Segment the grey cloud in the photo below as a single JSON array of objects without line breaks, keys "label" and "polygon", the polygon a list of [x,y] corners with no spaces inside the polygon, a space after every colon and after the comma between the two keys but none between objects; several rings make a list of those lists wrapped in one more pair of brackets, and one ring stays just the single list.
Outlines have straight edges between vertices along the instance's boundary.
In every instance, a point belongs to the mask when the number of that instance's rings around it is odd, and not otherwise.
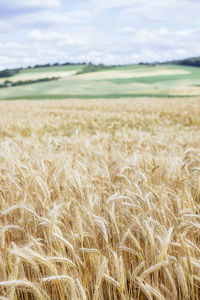
[{"label": "grey cloud", "polygon": [[29,13],[37,12],[42,10],[59,8],[61,4],[62,3],[58,0],[50,0],[46,1],[34,0],[7,0],[1,0],[0,3],[0,16],[5,19],[8,18],[12,15],[23,15]]}]

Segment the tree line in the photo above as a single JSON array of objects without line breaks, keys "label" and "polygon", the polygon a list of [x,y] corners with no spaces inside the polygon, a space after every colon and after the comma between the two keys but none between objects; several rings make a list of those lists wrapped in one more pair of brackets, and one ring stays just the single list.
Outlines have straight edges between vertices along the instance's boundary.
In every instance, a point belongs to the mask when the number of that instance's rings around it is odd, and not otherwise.
[{"label": "tree line", "polygon": [[4,83],[0,84],[0,88],[5,88],[13,86],[19,86],[32,84],[37,83],[43,82],[52,81],[60,79],[60,77],[50,77],[52,78],[44,77],[46,78],[42,78],[34,80],[17,81],[13,82],[9,80],[4,81]]}]

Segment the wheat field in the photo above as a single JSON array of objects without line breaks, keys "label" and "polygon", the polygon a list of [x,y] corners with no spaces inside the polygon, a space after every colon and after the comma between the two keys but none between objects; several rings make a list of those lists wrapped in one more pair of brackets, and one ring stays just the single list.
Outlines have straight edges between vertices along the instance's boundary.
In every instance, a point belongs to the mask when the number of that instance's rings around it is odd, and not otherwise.
[{"label": "wheat field", "polygon": [[151,300],[200,299],[200,99],[149,99],[42,101],[28,102],[24,101],[0,102],[0,300],[72,299],[110,300]]}]

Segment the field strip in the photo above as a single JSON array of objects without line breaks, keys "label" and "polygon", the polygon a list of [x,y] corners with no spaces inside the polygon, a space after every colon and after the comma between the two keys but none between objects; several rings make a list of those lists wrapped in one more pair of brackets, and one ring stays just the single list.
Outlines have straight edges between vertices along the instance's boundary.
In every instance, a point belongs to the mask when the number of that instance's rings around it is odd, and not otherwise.
[{"label": "field strip", "polygon": [[4,82],[6,80],[10,80],[13,82],[20,81],[35,80],[45,78],[58,77],[65,78],[65,79],[72,76],[72,75],[76,73],[76,71],[56,71],[54,72],[49,72],[27,73],[20,73],[12,77],[8,78],[2,78],[0,79],[0,83]]},{"label": "field strip", "polygon": [[135,78],[146,77],[172,75],[183,75],[190,74],[190,72],[185,70],[178,70],[180,69],[175,70],[171,70],[165,69],[167,70],[154,70],[149,72],[139,71],[140,70],[129,72],[131,71],[105,71],[89,73],[73,76],[74,81],[76,79],[95,80],[104,79],[116,79],[125,78],[123,79],[130,78]]}]

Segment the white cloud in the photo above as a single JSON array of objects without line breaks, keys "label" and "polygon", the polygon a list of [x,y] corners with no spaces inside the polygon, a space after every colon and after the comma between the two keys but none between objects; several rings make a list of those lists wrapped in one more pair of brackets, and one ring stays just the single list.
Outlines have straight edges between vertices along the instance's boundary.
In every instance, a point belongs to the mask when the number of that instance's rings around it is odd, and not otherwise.
[{"label": "white cloud", "polygon": [[[198,29],[170,31],[165,28],[160,28],[156,30],[147,30],[149,29],[138,30],[128,27],[128,31],[126,27],[122,28],[120,32],[124,35],[124,44],[129,44],[135,49],[149,48],[150,50],[153,49],[157,55],[163,55],[163,61],[165,56],[166,58],[166,53],[175,53],[182,57],[185,53],[185,55],[192,56],[195,54],[199,55],[200,51],[200,46],[198,38],[200,33]],[[173,56],[168,55],[168,59],[173,59]]]},{"label": "white cloud", "polygon": [[197,21],[200,8],[200,1],[180,0],[152,0],[150,1],[146,0],[142,0],[129,7],[122,10],[121,15],[124,19],[127,18],[139,17],[147,20],[163,22],[177,22],[177,26],[180,21],[183,26],[185,22],[191,21],[197,17]]},{"label": "white cloud", "polygon": [[[54,29],[61,28],[65,28],[70,25],[72,26],[86,24],[91,16],[89,11],[85,10],[73,10],[75,11],[57,10],[51,9],[34,11],[32,8],[28,13],[24,13],[22,17],[18,12],[14,17],[10,17],[3,16],[3,20],[0,19],[0,34],[19,31],[21,30],[40,29],[46,28],[50,31],[52,26]],[[0,18],[1,16],[1,10],[0,12]]]},{"label": "white cloud", "polygon": [[59,46],[74,46],[72,47],[88,45],[89,41],[89,36],[90,32],[82,31],[80,35],[80,32],[64,32],[46,31],[34,30],[30,32],[29,31],[28,38],[33,41],[40,42],[40,45],[43,45],[48,44],[53,42],[54,43],[54,48],[58,47]]},{"label": "white cloud", "polygon": [[119,33],[122,33],[126,35],[129,35],[134,33],[134,29],[131,27],[124,27],[119,29]]},{"label": "white cloud", "polygon": [[24,66],[36,64],[72,61],[92,61],[96,63],[118,64],[145,61],[161,61],[198,55],[200,54],[200,46],[199,42],[200,26],[199,19],[200,1],[190,0],[86,0],[69,1],[64,0],[0,0],[0,68]]},{"label": "white cloud", "polygon": [[[88,2],[88,6],[95,11],[101,11],[106,10],[111,8],[128,6],[137,4],[138,2],[138,0],[97,0],[91,0]],[[144,2],[144,0],[139,0],[142,2]]]}]

